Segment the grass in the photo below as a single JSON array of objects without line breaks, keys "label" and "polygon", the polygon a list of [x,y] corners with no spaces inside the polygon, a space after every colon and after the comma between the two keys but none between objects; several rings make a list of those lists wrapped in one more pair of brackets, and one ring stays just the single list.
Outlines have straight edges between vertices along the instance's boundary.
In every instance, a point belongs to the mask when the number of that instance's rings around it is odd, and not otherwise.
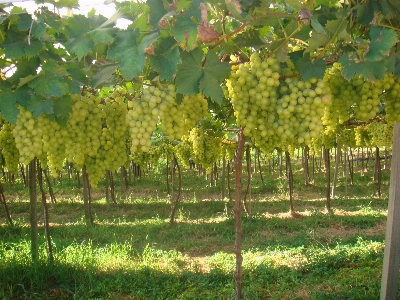
[{"label": "grass", "polygon": [[[183,175],[183,198],[178,208],[176,225],[169,225],[170,206],[166,188],[164,171],[160,170],[137,180],[126,190],[120,187],[117,179],[118,204],[105,203],[103,183],[93,191],[93,212],[95,216],[95,227],[85,226],[83,203],[80,189],[66,179],[55,182],[54,188],[58,202],[49,206],[52,239],[55,253],[55,263],[48,263],[42,223],[40,229],[40,255],[38,264],[31,263],[28,193],[22,184],[5,184],[6,195],[15,226],[6,225],[3,218],[0,224],[0,298],[5,299],[235,299],[235,262],[234,247],[235,237],[232,204],[228,199],[220,199],[220,184],[211,187],[204,177],[199,178],[193,170],[185,171]],[[264,184],[255,173],[252,181],[251,216],[243,215],[243,291],[245,299],[378,299],[383,255],[387,202],[387,193],[380,198],[375,197],[376,186],[371,183],[371,174],[367,173],[362,177],[355,173],[355,186],[348,185],[346,198],[344,194],[344,179],[340,177],[338,183],[338,197],[332,200],[332,213],[325,212],[325,186],[323,173],[316,173],[313,185],[304,186],[302,171],[294,167],[297,217],[288,215],[289,205],[286,179],[264,170]],[[383,192],[388,188],[388,170],[383,170]],[[42,222],[42,209],[39,203],[39,217]]]}]

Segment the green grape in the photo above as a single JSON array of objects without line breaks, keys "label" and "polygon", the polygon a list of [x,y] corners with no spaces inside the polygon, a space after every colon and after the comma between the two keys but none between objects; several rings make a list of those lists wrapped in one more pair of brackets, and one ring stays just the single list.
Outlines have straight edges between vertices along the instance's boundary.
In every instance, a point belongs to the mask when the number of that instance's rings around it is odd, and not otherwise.
[{"label": "green grape", "polygon": [[367,147],[371,146],[371,138],[369,134],[367,128],[366,130],[365,126],[359,126],[355,128],[354,128],[356,144],[357,147]]},{"label": "green grape", "polygon": [[181,142],[175,146],[175,152],[178,159],[180,160],[181,164],[187,168],[190,168],[189,159],[193,157],[194,155],[192,149],[192,144],[189,139],[189,136],[184,135],[181,139]]},{"label": "green grape", "polygon": [[200,164],[205,168],[207,173],[210,173],[212,167],[215,162],[219,160],[221,153],[221,149],[222,139],[218,137],[215,137],[209,134],[207,134],[199,128],[195,126],[189,133],[189,140],[192,144],[193,154],[193,159],[195,163]]},{"label": "green grape", "polygon": [[357,147],[357,145],[355,137],[355,133],[353,128],[347,128],[349,129],[344,129],[339,133],[340,139],[343,145],[349,147],[353,148]]},{"label": "green grape", "polygon": [[385,123],[377,121],[374,120],[374,121],[369,124],[365,126],[365,130],[366,130],[369,136],[369,142],[368,146],[382,147],[391,148],[392,144],[392,141],[393,125],[389,125]]},{"label": "green grape", "polygon": [[278,100],[277,106],[278,122],[277,130],[280,135],[281,139],[280,147],[282,151],[288,150],[288,146],[297,148],[301,146],[310,145],[313,139],[319,136],[324,130],[322,122],[322,118],[324,115],[325,108],[331,106],[331,95],[330,88],[326,85],[324,81],[316,78],[312,78],[305,81],[301,80],[297,77],[288,77],[282,84],[280,88],[281,96]]},{"label": "green grape", "polygon": [[383,87],[385,92],[383,96],[385,99],[385,114],[386,112],[385,118],[388,124],[392,125],[397,122],[400,122],[400,78],[392,74],[387,73],[383,81]]},{"label": "green grape", "polygon": [[16,125],[13,129],[13,133],[15,140],[16,146],[20,155],[19,162],[26,165],[30,163],[35,157],[39,158],[43,158],[43,141],[42,137],[44,132],[44,128],[42,123],[35,118],[32,113],[20,107],[20,112],[17,117]]},{"label": "green grape", "polygon": [[160,112],[158,107],[162,100],[163,95],[165,97],[165,92],[158,88],[153,86],[147,86],[142,88],[132,100],[128,102],[128,107],[129,109],[126,116],[126,122],[128,126],[129,133],[129,137],[131,141],[130,150],[131,153],[140,152],[148,152],[151,145],[151,136],[157,125]]},{"label": "green grape", "polygon": [[0,144],[2,157],[4,158],[4,163],[9,172],[16,174],[18,171],[19,156],[19,152],[16,146],[15,140],[13,134],[13,130],[14,126],[5,122],[2,126],[0,133]]},{"label": "green grape", "polygon": [[256,51],[250,56],[250,61],[233,67],[231,75],[226,84],[233,108],[237,124],[244,127],[244,134],[252,139],[255,145],[266,152],[272,151],[280,140],[272,125],[276,122],[276,109],[278,98],[278,88],[280,84],[279,78],[281,69],[278,60],[272,56],[264,59],[262,59]]},{"label": "green grape", "polygon": [[126,120],[127,110],[127,106],[125,102],[125,98],[116,91],[114,91],[112,95],[104,98],[98,97],[101,104],[99,108],[103,111],[104,118],[101,133],[99,137],[100,145],[95,156],[88,156],[85,161],[92,186],[96,186],[101,178],[103,178],[106,171],[115,171],[125,164],[128,159],[126,149],[126,143],[127,125]]},{"label": "green grape", "polygon": [[223,139],[222,141],[221,150],[221,155],[222,157],[226,157],[226,159],[231,160],[234,158],[237,148],[237,143],[230,140]]}]

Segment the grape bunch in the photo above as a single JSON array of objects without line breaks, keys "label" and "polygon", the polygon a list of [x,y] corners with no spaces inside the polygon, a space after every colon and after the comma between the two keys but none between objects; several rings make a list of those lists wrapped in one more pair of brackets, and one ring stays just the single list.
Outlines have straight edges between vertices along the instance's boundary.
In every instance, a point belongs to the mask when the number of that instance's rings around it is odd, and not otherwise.
[{"label": "grape bunch", "polygon": [[190,167],[189,160],[191,158],[194,156],[193,151],[193,146],[190,140],[188,135],[184,135],[181,139],[181,142],[175,146],[175,151],[177,158],[181,161],[182,165],[188,168]]},{"label": "grape bunch", "polygon": [[65,141],[66,151],[66,157],[69,162],[73,162],[78,169],[82,167],[85,163],[85,158],[88,156],[94,158],[96,155],[100,146],[100,137],[102,132],[103,120],[106,116],[101,103],[101,98],[91,95],[87,96],[73,95],[71,96],[72,108],[67,124],[68,137]]},{"label": "grape bunch", "polygon": [[[42,161],[46,160],[42,158],[45,154],[43,151],[43,135],[48,128],[45,128],[43,122],[40,122],[39,119],[35,118],[31,112],[20,107],[20,111],[17,117],[16,125],[13,129],[13,135],[15,139],[16,146],[19,152],[20,156],[19,161],[23,164],[27,165],[36,157]],[[44,118],[44,116],[42,115],[39,117]]]},{"label": "grape bunch", "polygon": [[162,115],[160,117],[161,121],[162,129],[168,136],[169,140],[180,139],[183,135],[188,134],[189,130],[192,129],[201,118],[207,114],[208,110],[208,102],[201,93],[196,95],[187,95],[183,96],[182,101],[179,105],[175,101],[168,101],[168,108],[163,110],[162,111]]},{"label": "grape bunch", "polygon": [[393,124],[400,121],[400,78],[394,75],[395,74],[388,73],[383,80],[383,85],[385,101],[385,118],[388,124]]},{"label": "grape bunch", "polygon": [[244,134],[249,137],[254,141],[256,146],[268,152],[272,151],[275,147],[279,140],[276,130],[272,125],[276,122],[277,117],[275,111],[278,99],[278,88],[280,84],[279,80],[281,69],[278,60],[272,56],[267,58],[262,59],[258,53],[254,52],[250,57],[250,61],[239,65],[232,68],[231,74],[226,84],[233,108],[237,124],[244,127]]},{"label": "grape bunch", "polygon": [[168,107],[166,102],[175,101],[175,91],[171,89],[168,89],[168,94],[166,91],[154,86],[144,86],[131,101],[128,102],[128,107],[129,109],[126,116],[126,122],[128,126],[130,141],[131,141],[130,150],[131,153],[140,152],[148,152],[151,145],[151,136],[154,130],[156,129],[159,118]]},{"label": "grape bunch", "polygon": [[90,177],[91,183],[94,187],[104,175],[107,170],[111,171],[115,171],[127,163],[126,140],[127,126],[126,122],[127,106],[124,97],[117,92],[115,92],[103,99],[99,96],[101,103],[99,106],[104,113],[103,124],[101,134],[99,138],[100,142],[100,146],[95,156],[87,156],[86,159],[87,171]]},{"label": "grape bunch", "polygon": [[62,128],[56,121],[50,120],[42,114],[38,119],[38,124],[44,128],[44,133],[42,137],[43,141],[43,152],[47,154],[47,161],[41,160],[42,166],[44,168],[49,168],[50,174],[55,178],[57,178],[61,169],[62,171],[63,164],[65,159],[66,151],[66,146],[65,141],[68,140],[68,132],[66,128]]},{"label": "grape bunch", "polygon": [[358,126],[354,128],[354,129],[356,144],[357,147],[366,147],[371,146],[371,137],[368,132],[367,128],[364,126]]},{"label": "grape bunch", "polygon": [[367,131],[370,138],[369,139],[369,145],[367,146],[383,147],[390,148],[392,147],[392,140],[393,126],[389,125],[385,123],[374,120],[369,124],[365,126],[365,130]]},{"label": "grape bunch", "polygon": [[14,126],[8,123],[4,123],[0,131],[0,143],[1,153],[4,158],[5,165],[9,172],[16,174],[18,170],[19,157],[19,153],[17,148],[13,134],[13,128]]},{"label": "grape bunch", "polygon": [[341,130],[338,137],[337,138],[337,142],[339,137],[340,139],[340,140],[344,146],[350,147],[353,148],[357,147],[356,139],[355,136],[355,132],[353,128],[345,128]]},{"label": "grape bunch", "polygon": [[383,90],[384,80],[379,80],[373,83],[366,80],[360,76],[355,76],[348,82],[341,74],[342,65],[338,63],[334,63],[333,67],[326,73],[324,79],[328,84],[331,89],[333,96],[332,106],[326,110],[326,114],[324,117],[324,125],[327,125],[327,130],[336,130],[337,126],[344,123],[350,119],[353,118],[363,121],[369,120],[375,117],[379,112],[380,98]]},{"label": "grape bunch", "polygon": [[189,140],[192,144],[193,148],[193,159],[195,163],[200,164],[205,168],[208,174],[211,172],[213,164],[220,159],[221,151],[221,138],[212,136],[211,134],[206,134],[204,131],[197,127],[194,127],[189,134]]},{"label": "grape bunch", "polygon": [[221,151],[221,156],[226,158],[227,160],[231,160],[234,158],[237,148],[237,142],[235,142],[231,140],[224,139],[222,140]]},{"label": "grape bunch", "polygon": [[330,89],[322,79],[313,78],[306,80],[302,80],[297,76],[286,78],[280,87],[280,97],[277,103],[277,111],[278,117],[274,126],[281,139],[280,148],[284,151],[297,146],[311,145],[312,139],[322,134],[323,130],[322,118],[324,114],[325,109],[331,105],[331,94]]}]

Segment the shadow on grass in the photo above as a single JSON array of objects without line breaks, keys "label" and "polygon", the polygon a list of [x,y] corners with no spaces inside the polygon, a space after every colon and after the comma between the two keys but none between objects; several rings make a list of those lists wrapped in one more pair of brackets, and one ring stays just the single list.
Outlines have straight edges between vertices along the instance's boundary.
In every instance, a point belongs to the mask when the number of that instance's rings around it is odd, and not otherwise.
[{"label": "shadow on grass", "polygon": [[[95,261],[96,258],[86,259],[80,264],[56,263],[52,265],[44,263],[30,264],[29,260],[0,268],[0,296],[4,299],[165,299],[234,299],[234,268],[223,269],[226,261],[219,260],[220,265],[213,265],[207,273],[195,267],[189,270],[182,264],[180,268],[171,272],[149,265],[143,265],[139,262],[144,257],[137,257],[138,263],[130,267],[107,269]],[[325,284],[336,280],[337,273],[346,272],[342,282],[335,282],[329,290],[321,291],[310,291],[326,299],[334,299],[338,296],[347,295],[354,299],[376,299],[379,294],[379,279],[376,275],[382,256],[381,248],[369,247],[370,243],[366,240],[358,241],[353,245],[343,244],[331,249],[318,248],[300,249],[308,259],[294,267],[283,265],[277,265],[266,255],[252,262],[245,261],[243,272],[244,292],[245,299],[280,299],[288,297],[292,299],[298,289],[303,289],[304,284]],[[220,256],[224,259],[234,260],[233,256]],[[351,275],[358,274],[356,279]],[[352,290],[347,289],[351,284]],[[368,294],[364,294],[367,288]]]}]

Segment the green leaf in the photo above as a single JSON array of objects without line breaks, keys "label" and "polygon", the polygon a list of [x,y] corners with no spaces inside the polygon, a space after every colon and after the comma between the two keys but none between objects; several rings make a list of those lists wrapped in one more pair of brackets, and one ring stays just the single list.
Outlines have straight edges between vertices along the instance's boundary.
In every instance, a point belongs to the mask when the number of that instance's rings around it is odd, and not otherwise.
[{"label": "green leaf", "polygon": [[110,83],[110,78],[112,78],[114,73],[116,72],[118,68],[118,64],[106,64],[104,65],[96,65],[94,71],[95,69],[95,73],[91,76],[91,86],[96,87],[100,86],[107,83]]},{"label": "green leaf", "polygon": [[176,78],[175,82],[177,87],[177,92],[183,94],[195,94],[199,93],[199,82],[203,74],[202,69],[202,62],[204,54],[201,49],[198,48],[194,50],[189,52],[181,52],[182,63],[177,65],[177,71]]},{"label": "green leaf", "polygon": [[240,48],[247,47],[258,47],[264,45],[265,45],[265,41],[261,39],[259,30],[255,30],[254,28],[249,28],[249,29],[237,35],[236,36],[233,40],[233,41],[236,46]]},{"label": "green leaf", "polygon": [[201,49],[196,49],[190,52],[181,52],[182,63],[178,65],[177,75],[175,82],[177,86],[177,92],[183,94],[195,94],[202,92],[205,96],[210,97],[212,101],[219,103],[222,101],[223,93],[221,86],[222,81],[226,79],[230,74],[230,67],[228,63],[220,61],[216,53],[210,51],[207,56],[206,62],[203,67],[203,53]]},{"label": "green leaf", "polygon": [[42,12],[43,12],[40,17],[44,19],[46,24],[51,28],[57,32],[60,32],[64,27],[64,26],[61,20],[58,15],[51,11],[46,7],[41,7]]},{"label": "green leaf", "polygon": [[52,109],[56,118],[55,118],[58,123],[64,127],[65,127],[66,124],[71,110],[71,97],[69,95],[65,96],[56,98],[53,98],[53,105]]},{"label": "green leaf", "polygon": [[163,1],[161,0],[148,0],[147,3],[149,7],[149,23],[153,28],[157,28],[158,27],[158,23],[163,16],[167,13],[166,9],[164,8]]},{"label": "green leaf", "polygon": [[118,28],[114,28],[117,20],[121,15],[121,13],[117,11],[109,20],[103,16],[95,16],[89,19],[90,20],[91,28],[93,28],[91,31],[87,32],[87,36],[88,36],[97,44],[102,43],[111,44],[114,40],[114,35]]},{"label": "green leaf", "polygon": [[282,39],[280,40],[276,40],[269,44],[268,46],[268,50],[270,51],[274,51],[275,55],[280,62],[282,62],[286,61],[288,52],[288,43],[289,43],[287,39]]},{"label": "green leaf", "polygon": [[331,36],[337,33],[336,37],[340,40],[348,41],[352,40],[350,34],[347,32],[348,20],[338,19],[336,20],[328,21],[326,27],[325,27],[327,31],[331,34]]},{"label": "green leaf", "polygon": [[292,6],[296,11],[300,11],[301,8],[303,4],[303,1],[297,0],[287,0],[284,2],[290,4],[290,6]]},{"label": "green leaf", "polygon": [[38,96],[35,96],[30,99],[27,109],[32,112],[35,118],[39,117],[42,113],[44,113],[49,114],[53,112],[53,103],[52,99],[46,99],[42,97]]},{"label": "green leaf", "polygon": [[133,30],[122,30],[118,31],[115,41],[110,47],[108,54],[108,58],[113,58],[120,65],[120,69],[122,74],[125,79],[130,79],[140,75],[143,69],[145,62],[145,55],[140,49],[139,45],[137,44],[137,40],[140,34],[138,29]]},{"label": "green leaf", "polygon": [[16,105],[17,103],[17,99],[21,96],[20,93],[14,93],[11,88],[11,85],[5,82],[0,85],[1,96],[0,99],[0,112],[2,117],[12,124],[16,124],[17,117],[19,113],[19,111]]},{"label": "green leaf", "polygon": [[182,13],[175,18],[170,31],[171,33],[180,44],[183,49],[190,51],[194,49],[197,45],[198,23],[201,17],[199,7],[200,0],[194,0],[192,5],[190,9]]},{"label": "green leaf", "polygon": [[42,72],[39,76],[28,82],[29,87],[34,88],[37,95],[43,95],[44,97],[57,96],[61,96],[69,93],[69,85],[67,82],[65,77],[46,73]]},{"label": "green leaf", "polygon": [[77,0],[48,0],[45,2],[52,3],[56,8],[71,7],[78,8],[79,6],[79,1]]},{"label": "green leaf", "polygon": [[31,33],[32,37],[36,37],[36,38],[40,39],[44,37],[46,32],[46,25],[43,19],[42,18],[38,18],[33,24]]},{"label": "green leaf", "polygon": [[94,45],[93,41],[86,37],[86,34],[90,26],[88,19],[82,15],[75,15],[67,20],[67,24],[65,28],[65,34],[69,37],[68,41],[65,45],[66,49],[70,52],[75,53],[80,60],[84,56],[90,53]]},{"label": "green leaf", "polygon": [[308,53],[304,54],[306,55],[300,57],[298,56],[291,56],[293,62],[296,68],[300,73],[303,80],[307,80],[314,77],[322,79],[324,76],[326,68],[326,63],[323,59],[319,59],[315,61],[312,61]]},{"label": "green leaf", "polygon": [[21,13],[23,14],[19,14],[19,18],[18,27],[19,30],[26,31],[30,29],[32,22],[32,17],[30,14],[26,13]]},{"label": "green leaf", "polygon": [[394,30],[390,29],[379,28],[375,27],[370,32],[371,41],[369,46],[365,52],[364,56],[366,60],[374,61],[378,61],[382,59],[389,54],[390,50],[396,42],[397,36]]},{"label": "green leaf", "polygon": [[309,40],[309,46],[306,50],[306,52],[312,52],[322,46],[329,42],[329,38],[328,35],[322,34],[317,33],[316,31],[312,31],[311,36]]},{"label": "green leaf", "polygon": [[160,34],[157,32],[153,32],[144,36],[139,45],[139,48],[141,52],[145,52],[145,50],[155,42],[158,38]]},{"label": "green leaf", "polygon": [[169,37],[162,40],[158,47],[157,45],[154,50],[154,55],[147,56],[150,60],[150,64],[153,69],[158,72],[161,80],[172,80],[177,71],[177,66],[181,61],[179,50],[177,43],[173,38]]},{"label": "green leaf", "polygon": [[4,48],[4,56],[10,59],[17,59],[22,57],[26,55],[25,54],[24,48],[27,44],[27,36],[26,32],[23,32],[15,29],[15,27],[11,27],[10,30],[7,31],[7,35],[5,40],[2,45]]},{"label": "green leaf", "polygon": [[354,8],[354,9],[357,13],[357,22],[363,25],[364,26],[370,26],[370,24],[374,17],[374,10],[373,6],[369,0],[368,2],[361,4],[357,4]]},{"label": "green leaf", "polygon": [[9,78],[9,81],[15,84],[19,83],[20,78],[22,78],[26,77],[30,75],[36,75],[36,71],[40,64],[40,62],[39,58],[35,57],[35,58],[28,59],[24,58],[18,61],[17,69],[13,75]]},{"label": "green leaf", "polygon": [[246,17],[246,13],[243,12],[240,4],[239,1],[235,0],[225,0],[225,3],[228,10],[235,19],[242,20]]},{"label": "green leaf", "polygon": [[208,52],[206,62],[203,69],[204,74],[200,81],[200,90],[205,96],[210,97],[213,102],[221,103],[223,96],[223,92],[221,84],[225,79],[229,77],[231,70],[229,63],[225,62],[221,62],[218,56],[215,52]]},{"label": "green leaf", "polygon": [[30,44],[25,45],[24,47],[24,51],[27,57],[30,58],[37,56],[43,49],[44,47],[43,43],[40,40],[36,39],[35,39],[30,41]]},{"label": "green leaf", "polygon": [[339,63],[343,64],[342,74],[348,81],[355,75],[360,75],[366,79],[373,82],[384,77],[387,70],[385,64],[379,61],[359,61],[358,59],[354,59],[354,53],[348,53],[350,54],[345,54],[340,57],[338,61]]},{"label": "green leaf", "polygon": [[311,25],[312,27],[317,33],[322,34],[326,34],[326,32],[324,28],[319,22],[316,18],[311,18]]}]

